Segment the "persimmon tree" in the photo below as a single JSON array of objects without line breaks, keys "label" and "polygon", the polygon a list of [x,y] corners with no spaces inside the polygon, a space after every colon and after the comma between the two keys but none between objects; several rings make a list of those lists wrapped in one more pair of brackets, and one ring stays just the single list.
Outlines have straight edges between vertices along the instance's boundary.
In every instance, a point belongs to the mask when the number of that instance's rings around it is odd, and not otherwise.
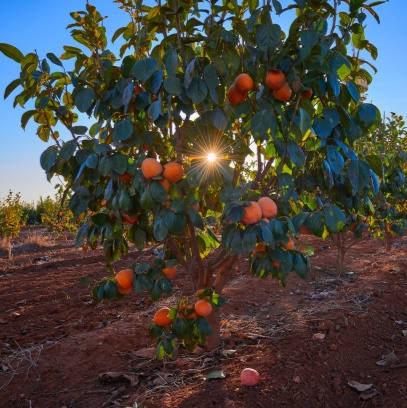
[{"label": "persimmon tree", "polygon": [[12,257],[13,240],[19,235],[21,228],[23,224],[23,207],[20,194],[9,191],[7,195],[4,199],[0,200],[0,238],[5,240],[7,244],[8,250],[8,258],[11,259]]},{"label": "persimmon tree", "polygon": [[403,207],[407,200],[407,185],[406,181],[407,171],[407,128],[403,117],[392,112],[389,118],[384,118],[382,123],[375,129],[369,133],[363,142],[357,144],[357,149],[361,155],[365,156],[367,161],[379,176],[380,182],[380,193],[374,198],[374,212],[367,217],[367,224],[370,230],[375,236],[382,237],[385,243],[386,249],[390,250],[393,238],[402,235],[404,231],[407,217],[407,213]]},{"label": "persimmon tree", "polygon": [[[34,120],[39,138],[53,144],[41,155],[41,164],[48,176],[61,175],[72,193],[69,206],[75,214],[87,217],[77,236],[78,244],[103,245],[109,266],[127,252],[129,241],[141,249],[154,242],[162,246],[157,258],[148,264],[139,263],[108,278],[95,288],[94,293],[98,299],[119,297],[134,291],[148,291],[155,300],[170,293],[177,268],[184,268],[191,281],[191,290],[170,308],[157,311],[150,331],[158,340],[158,356],[172,355],[178,344],[190,348],[205,343],[212,348],[219,340],[219,308],[225,300],[221,297],[224,286],[236,271],[234,267],[241,257],[250,257],[250,271],[259,278],[273,277],[283,282],[291,270],[304,277],[308,268],[308,258],[295,248],[293,238],[305,224],[313,231],[340,231],[344,218],[344,211],[336,206],[328,189],[321,189],[328,163],[332,171],[346,169],[343,182],[352,186],[355,194],[370,185],[370,172],[350,151],[355,139],[362,137],[380,119],[377,107],[360,100],[359,82],[369,76],[364,55],[375,54],[376,48],[365,38],[364,29],[368,16],[379,19],[374,8],[382,2],[368,3],[362,0],[297,0],[287,6],[279,1],[159,1],[148,5],[141,1],[117,0],[117,4],[129,17],[129,23],[113,34],[114,49],[109,43],[101,14],[89,3],[84,11],[71,13],[73,21],[68,27],[77,46],[67,45],[59,58],[50,52],[44,59],[35,53],[23,54],[11,45],[1,44],[0,50],[21,64],[20,76],[6,88],[6,97],[17,87],[20,92],[14,99],[14,105],[31,105],[22,117],[22,126]],[[292,23],[285,33],[277,21],[281,13],[291,13]],[[351,48],[356,42],[359,49],[355,55]]]},{"label": "persimmon tree", "polygon": [[67,237],[66,233],[75,234],[78,228],[78,222],[72,211],[68,206],[67,200],[62,195],[61,191],[58,191],[54,198],[48,196],[44,198],[41,197],[36,207],[36,211],[38,215],[40,223],[47,228],[48,231],[57,238]]}]

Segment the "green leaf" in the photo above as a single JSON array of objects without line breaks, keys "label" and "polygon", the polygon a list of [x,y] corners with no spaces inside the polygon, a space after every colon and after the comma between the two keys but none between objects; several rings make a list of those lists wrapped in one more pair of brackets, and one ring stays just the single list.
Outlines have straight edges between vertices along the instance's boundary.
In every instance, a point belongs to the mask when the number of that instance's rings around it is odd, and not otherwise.
[{"label": "green leaf", "polygon": [[165,221],[163,217],[160,216],[156,217],[156,218],[154,222],[153,229],[154,238],[158,241],[162,241],[167,237],[168,233],[168,229]]},{"label": "green leaf", "polygon": [[86,166],[87,167],[92,169],[96,169],[98,162],[98,157],[96,154],[92,153],[87,158],[85,162]]},{"label": "green leaf", "polygon": [[358,116],[361,121],[365,126],[365,127],[369,127],[374,124],[374,123],[379,121],[380,117],[380,113],[377,108],[377,107],[372,104],[367,103],[363,103],[359,106],[358,111]]},{"label": "green leaf", "polygon": [[114,142],[123,141],[130,139],[133,133],[133,124],[130,118],[125,119],[115,123],[114,128],[112,134],[112,139]]},{"label": "green leaf", "polygon": [[106,282],[104,286],[104,293],[105,297],[111,300],[117,298],[118,296],[117,286],[115,282],[110,280]]},{"label": "green leaf", "polygon": [[301,108],[300,108],[297,116],[296,117],[296,123],[300,130],[302,135],[303,135],[310,129],[311,125],[311,118],[307,111],[305,109]]},{"label": "green leaf", "polygon": [[56,65],[61,66],[62,68],[63,64],[62,63],[56,55],[52,53],[46,53],[47,57],[50,61]]},{"label": "green leaf", "polygon": [[133,66],[131,70],[131,75],[135,78],[143,82],[148,80],[157,69],[158,71],[158,66],[156,61],[152,58],[147,58],[136,62]]},{"label": "green leaf", "polygon": [[176,72],[178,64],[178,56],[177,51],[173,48],[169,48],[165,56],[165,66],[169,77],[174,77],[176,74]]},{"label": "green leaf", "polygon": [[150,192],[151,196],[154,200],[155,201],[160,204],[163,204],[167,197],[167,193],[162,185],[158,182],[157,181],[153,181],[150,185]]},{"label": "green leaf", "polygon": [[359,102],[360,96],[359,90],[358,89],[356,85],[352,82],[347,82],[346,85],[348,92],[351,97],[355,102]]},{"label": "green leaf", "polygon": [[24,112],[21,118],[21,126],[24,130],[25,129],[28,122],[37,112],[36,110],[29,110],[25,112]]},{"label": "green leaf", "polygon": [[4,99],[6,99],[21,83],[20,79],[16,79],[9,83],[5,89],[4,95]]},{"label": "green leaf", "polygon": [[300,146],[293,142],[289,142],[287,146],[287,151],[290,159],[297,167],[301,167],[304,166],[305,162],[305,156],[304,152]]},{"label": "green leaf", "polygon": [[258,112],[252,117],[251,122],[251,127],[254,134],[255,138],[262,140],[269,140],[269,129],[272,136],[276,134],[277,130],[277,122],[273,111],[269,109],[265,109]]},{"label": "green leaf", "polygon": [[266,51],[269,49],[272,49],[278,46],[281,40],[281,29],[279,25],[275,24],[264,24],[257,26],[256,34],[256,42],[258,46],[261,50]]},{"label": "green leaf", "polygon": [[58,149],[56,146],[50,146],[41,154],[40,161],[41,166],[44,170],[48,172],[54,165],[55,164],[57,159]]},{"label": "green leaf", "polygon": [[180,79],[176,77],[170,77],[164,80],[164,88],[169,94],[179,96],[182,92],[182,83]]},{"label": "green leaf", "polygon": [[304,31],[300,32],[300,35],[302,47],[300,50],[300,55],[302,59],[304,59],[308,57],[312,50],[314,46],[318,43],[320,36],[318,32],[310,30],[306,30],[308,31]]},{"label": "green leaf", "polygon": [[119,174],[123,174],[127,169],[127,157],[119,153],[118,153],[111,157],[111,164],[112,168],[115,172]]},{"label": "green leaf", "polygon": [[150,119],[154,121],[158,119],[161,113],[161,100],[159,99],[151,103],[148,109],[148,114],[150,118]]},{"label": "green leaf", "polygon": [[60,158],[61,158],[66,161],[70,159],[74,153],[76,149],[76,141],[74,140],[69,141],[64,143],[63,144],[60,151]]},{"label": "green leaf", "polygon": [[200,229],[203,229],[204,227],[203,221],[200,215],[194,208],[190,207],[189,207],[187,211],[188,216],[194,226]]},{"label": "green leaf", "polygon": [[85,135],[87,131],[87,127],[85,126],[73,126],[71,129],[74,134],[81,135]]},{"label": "green leaf", "polygon": [[335,205],[329,205],[323,208],[325,220],[326,225],[329,232],[334,233],[340,232],[344,228],[346,221],[346,217],[343,211]]},{"label": "green leaf", "polygon": [[76,106],[80,112],[87,112],[90,108],[94,102],[95,96],[93,89],[89,88],[83,88],[76,93],[74,101]]},{"label": "green leaf", "polygon": [[214,111],[213,111],[211,116],[214,127],[221,131],[225,130],[228,124],[228,120],[224,112],[219,108],[218,108]]},{"label": "green leaf", "polygon": [[0,52],[1,52],[6,56],[11,59],[12,59],[18,63],[22,63],[21,62],[24,57],[20,50],[19,50],[15,47],[9,44],[4,43],[0,43]]},{"label": "green leaf", "polygon": [[218,99],[217,88],[219,84],[218,74],[217,73],[216,68],[212,65],[210,64],[205,66],[204,71],[204,80],[209,90],[210,96],[213,102],[217,104],[218,103]]},{"label": "green leaf", "polygon": [[200,317],[197,319],[197,323],[198,329],[201,334],[201,335],[206,336],[210,335],[212,333],[212,329],[207,320],[208,319],[202,318],[204,317]]},{"label": "green leaf", "polygon": [[200,78],[196,77],[194,77],[191,82],[186,92],[188,97],[192,100],[193,103],[198,104],[204,101],[207,95],[208,91],[205,81]]},{"label": "green leaf", "polygon": [[329,145],[328,147],[327,145],[327,159],[329,163],[330,167],[335,174],[340,174],[344,166],[344,158],[334,146]]},{"label": "green leaf", "polygon": [[302,278],[304,279],[306,278],[309,267],[308,263],[305,257],[300,253],[296,253],[294,254],[293,263],[293,268],[298,275]]},{"label": "green leaf", "polygon": [[349,165],[347,172],[348,177],[352,186],[352,190],[353,194],[357,194],[366,187],[369,187],[370,177],[370,172],[369,174],[370,169],[368,165],[364,162],[360,160],[352,160]]},{"label": "green leaf", "polygon": [[137,249],[142,250],[145,246],[147,238],[146,232],[143,230],[139,228],[137,228],[133,226],[132,229],[133,230],[134,228],[134,232],[132,236],[132,241],[134,242]]}]

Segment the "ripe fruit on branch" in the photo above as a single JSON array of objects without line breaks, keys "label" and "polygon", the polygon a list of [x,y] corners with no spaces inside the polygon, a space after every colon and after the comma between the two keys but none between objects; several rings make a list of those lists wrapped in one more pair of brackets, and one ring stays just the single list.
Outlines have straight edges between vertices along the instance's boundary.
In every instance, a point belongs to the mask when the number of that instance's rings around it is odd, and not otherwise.
[{"label": "ripe fruit on branch", "polygon": [[261,197],[258,201],[258,203],[262,211],[262,217],[267,219],[276,217],[278,209],[276,204],[271,198],[267,197]]},{"label": "ripe fruit on branch", "polygon": [[277,269],[279,269],[281,265],[280,261],[278,260],[273,260],[272,262],[272,266]]},{"label": "ripe fruit on branch", "polygon": [[283,247],[287,250],[292,251],[290,250],[294,250],[295,246],[295,244],[292,238],[289,238],[288,242],[284,244],[283,243]]},{"label": "ripe fruit on branch", "polygon": [[257,224],[255,223],[259,222],[262,217],[262,211],[260,205],[256,202],[251,202],[248,206],[244,208],[244,212],[242,220],[243,224],[248,225],[253,224]]},{"label": "ripe fruit on branch", "polygon": [[153,322],[157,325],[163,327],[168,325],[171,324],[172,320],[169,316],[170,309],[168,307],[164,307],[156,311],[156,312],[153,318]]},{"label": "ripe fruit on branch", "polygon": [[163,177],[168,181],[172,183],[175,183],[181,180],[184,174],[184,170],[182,165],[176,162],[170,162],[164,165]]},{"label": "ripe fruit on branch", "polygon": [[133,225],[137,223],[138,221],[138,216],[136,215],[123,214],[122,217],[123,221],[128,224]]},{"label": "ripe fruit on branch", "polygon": [[162,186],[164,189],[164,190],[168,192],[169,191],[171,186],[170,182],[166,179],[165,178],[159,181]]},{"label": "ripe fruit on branch", "polygon": [[300,234],[307,235],[313,235],[312,232],[307,226],[303,225],[299,228],[299,230]]},{"label": "ripe fruit on branch", "polygon": [[141,89],[140,85],[136,84],[134,87],[134,95],[137,96],[142,92],[142,87]]},{"label": "ripe fruit on branch", "polygon": [[313,90],[310,88],[308,88],[302,92],[301,95],[302,99],[311,99],[313,95]]},{"label": "ripe fruit on branch", "polygon": [[270,89],[274,91],[274,90],[278,90],[284,85],[286,81],[286,77],[284,73],[280,70],[274,70],[274,69],[267,72],[265,80],[265,85]]},{"label": "ripe fruit on branch", "polygon": [[127,295],[132,293],[133,289],[133,287],[132,286],[128,288],[122,288],[121,286],[117,285],[117,291],[122,295]]},{"label": "ripe fruit on branch", "polygon": [[164,267],[162,271],[166,278],[170,280],[175,279],[176,275],[176,271],[177,272],[175,267]]},{"label": "ripe fruit on branch", "polygon": [[290,100],[292,95],[292,90],[287,82],[282,87],[277,90],[274,90],[273,93],[273,97],[277,100],[282,102],[286,102]]},{"label": "ripe fruit on branch", "polygon": [[213,311],[213,307],[208,301],[204,299],[200,299],[195,303],[194,308],[196,315],[199,316],[205,317],[209,316],[212,312]]},{"label": "ripe fruit on branch", "polygon": [[236,77],[234,84],[235,89],[242,94],[244,94],[254,89],[254,82],[250,75],[246,73],[242,73]]},{"label": "ripe fruit on branch", "polygon": [[250,368],[247,368],[243,369],[240,375],[240,380],[242,385],[247,386],[254,386],[258,384],[260,380],[260,375],[257,370]]},{"label": "ripe fruit on branch", "polygon": [[123,269],[118,272],[115,276],[115,278],[119,292],[121,294],[120,290],[127,291],[132,289],[133,285],[133,283],[134,273],[132,269]]},{"label": "ripe fruit on branch", "polygon": [[230,104],[233,106],[237,105],[241,103],[245,100],[247,96],[247,92],[242,93],[234,86],[233,86],[228,89],[227,96],[228,99]]},{"label": "ripe fruit on branch", "polygon": [[265,244],[261,242],[262,243],[257,243],[257,244],[253,252],[255,253],[253,254],[262,253],[266,252],[266,246]]},{"label": "ripe fruit on branch", "polygon": [[119,180],[125,184],[130,184],[133,178],[133,177],[130,173],[126,172],[125,173],[119,176]]},{"label": "ripe fruit on branch", "polygon": [[145,178],[148,179],[159,176],[162,172],[163,169],[162,166],[156,159],[152,158],[147,158],[142,162],[141,169],[142,173]]}]

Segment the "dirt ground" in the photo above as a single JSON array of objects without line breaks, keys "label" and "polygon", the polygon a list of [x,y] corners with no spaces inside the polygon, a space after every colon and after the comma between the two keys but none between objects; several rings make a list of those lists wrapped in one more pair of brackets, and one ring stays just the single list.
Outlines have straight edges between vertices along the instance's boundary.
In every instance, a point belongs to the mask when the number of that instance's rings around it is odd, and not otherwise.
[{"label": "dirt ground", "polygon": [[[347,273],[338,279],[334,273],[335,251],[325,242],[309,239],[307,243],[315,247],[311,274],[305,282],[292,274],[284,289],[271,279],[259,281],[248,274],[247,264],[242,260],[225,292],[228,303],[222,309],[222,347],[210,353],[198,352],[193,354],[181,351],[176,361],[159,362],[150,358],[152,345],[146,329],[157,306],[172,304],[172,296],[154,304],[147,297],[134,295],[120,301],[95,304],[89,295],[92,284],[107,274],[101,253],[77,250],[71,241],[51,242],[47,246],[36,245],[18,250],[12,263],[0,257],[0,408],[88,408],[111,407],[154,408],[158,407],[293,408],[338,407],[407,407],[407,238],[396,241],[392,250],[386,253],[382,242],[374,240],[362,241],[352,248],[347,258]],[[245,367],[253,367],[261,373],[261,381],[258,386],[250,388],[240,386],[239,373]],[[149,257],[149,252],[131,251],[128,257],[116,266],[121,267]],[[181,272],[177,278],[174,296],[188,283],[185,273]],[[353,380],[366,386],[362,393],[349,385]],[[205,379],[208,374],[218,377],[221,371],[226,378]]]}]

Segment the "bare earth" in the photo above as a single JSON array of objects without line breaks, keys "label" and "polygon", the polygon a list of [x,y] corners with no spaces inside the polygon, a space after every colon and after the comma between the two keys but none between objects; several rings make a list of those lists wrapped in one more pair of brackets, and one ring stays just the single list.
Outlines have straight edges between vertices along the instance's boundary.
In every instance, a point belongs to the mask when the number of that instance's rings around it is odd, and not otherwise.
[{"label": "bare earth", "polygon": [[[168,298],[154,304],[145,296],[133,295],[121,301],[95,304],[90,297],[90,285],[107,274],[100,252],[84,252],[73,247],[73,243],[62,241],[48,247],[31,247],[18,251],[12,263],[0,257],[0,407],[15,408],[183,407],[267,408],[274,407],[304,408],[327,407],[407,407],[407,238],[396,241],[391,252],[386,252],[381,241],[372,240],[363,241],[354,247],[347,258],[347,273],[338,279],[334,274],[335,252],[327,242],[308,239],[317,251],[312,260],[313,270],[307,281],[291,276],[285,289],[270,279],[261,282],[249,275],[246,262],[242,262],[237,269],[236,277],[226,289],[227,305],[222,308],[222,348],[211,353],[189,353],[182,351],[176,361],[158,362],[149,358],[151,342],[148,336],[148,326],[154,310],[160,305],[171,304],[174,298]],[[251,388],[240,387],[239,374],[244,367],[252,367],[260,372],[262,379],[258,386]],[[150,256],[149,252],[134,251],[116,267],[126,266]],[[181,271],[177,277],[175,295],[180,292],[180,285],[188,286],[187,276]],[[222,370],[227,378],[206,380],[205,375],[214,370]],[[359,392],[347,384],[352,381],[371,386],[365,391]],[[376,363],[387,355],[381,366]]]}]

